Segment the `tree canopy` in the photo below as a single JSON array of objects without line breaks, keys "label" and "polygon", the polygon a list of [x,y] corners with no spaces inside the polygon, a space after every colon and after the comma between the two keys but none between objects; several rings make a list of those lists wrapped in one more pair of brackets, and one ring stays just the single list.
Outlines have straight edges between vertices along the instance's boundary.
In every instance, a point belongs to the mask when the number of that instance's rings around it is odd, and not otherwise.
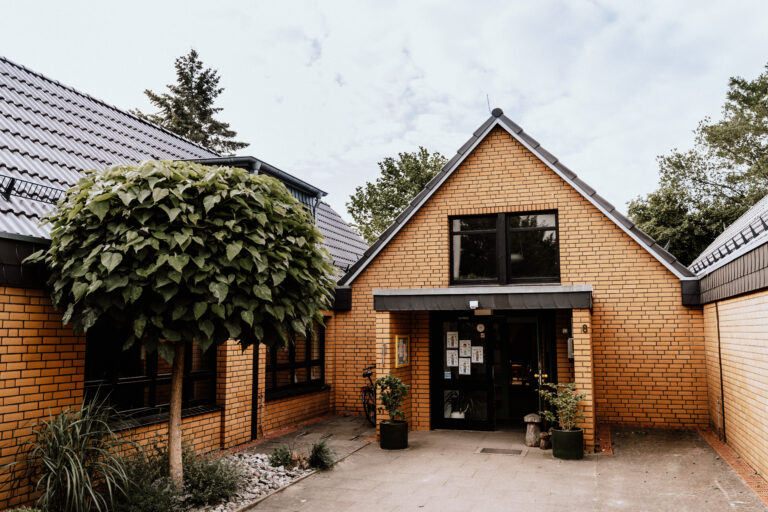
[{"label": "tree canopy", "polygon": [[660,181],[658,189],[644,197],[639,197],[629,203],[629,215],[637,225],[662,245],[669,244],[669,250],[684,263],[690,264],[725,227],[734,221],[768,192],[768,65],[765,71],[752,81],[737,77],[731,78],[721,121],[716,121],[706,118],[697,127],[694,147],[686,151],[673,150],[669,155],[659,157]]},{"label": "tree canopy", "polygon": [[[63,311],[63,322],[84,333],[100,319],[129,328],[132,333],[123,348],[138,342],[173,363],[172,372],[169,431],[170,467],[174,481],[181,485],[181,392],[185,346],[196,342],[203,350],[236,338],[243,347],[260,342],[273,346],[285,346],[291,333],[308,334],[322,319],[321,310],[327,308],[334,287],[333,268],[309,213],[276,178],[251,175],[243,169],[204,166],[188,162],[150,161],[137,165],[119,165],[88,172],[65,195],[48,221],[52,223],[50,247],[29,257],[33,261],[44,261],[51,271],[52,303]],[[104,339],[106,343],[124,343],[116,339]]]},{"label": "tree canopy", "polygon": [[363,186],[357,187],[346,206],[354,221],[353,226],[369,244],[372,244],[406,207],[409,203],[443,167],[447,160],[444,156],[437,152],[431,154],[423,147],[419,147],[418,151],[407,153],[399,153],[397,158],[388,157],[378,163],[381,173],[374,183],[368,182]]},{"label": "tree canopy", "polygon": [[233,140],[237,134],[231,129],[229,124],[213,118],[223,109],[214,105],[215,100],[224,90],[219,84],[220,78],[217,71],[211,68],[205,68],[197,52],[193,49],[185,56],[175,59],[176,83],[167,85],[169,92],[158,94],[148,89],[144,91],[152,104],[160,110],[154,114],[144,114],[139,109],[130,111],[134,114],[214,151],[224,154],[232,154],[239,149],[245,148],[249,144]]}]

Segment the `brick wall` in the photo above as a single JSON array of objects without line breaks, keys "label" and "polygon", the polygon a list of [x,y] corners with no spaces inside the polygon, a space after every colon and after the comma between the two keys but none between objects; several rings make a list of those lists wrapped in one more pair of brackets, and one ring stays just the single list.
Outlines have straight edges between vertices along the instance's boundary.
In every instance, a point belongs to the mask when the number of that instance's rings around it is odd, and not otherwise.
[{"label": "brick wall", "polygon": [[708,423],[702,311],[681,306],[680,281],[631,238],[502,129],[497,128],[488,135],[352,284],[352,310],[337,313],[327,335],[334,340],[334,407],[337,412],[361,413],[357,391],[362,383],[360,368],[375,361],[376,316],[373,310],[372,288],[449,287],[449,241],[448,216],[455,215],[558,209],[562,284],[592,284],[595,293],[591,322],[596,420],[670,427],[691,427]]},{"label": "brick wall", "polygon": [[707,351],[707,371],[711,393],[710,402],[713,424],[718,420],[716,399],[720,397],[719,362],[717,348],[717,327],[716,320],[719,315],[720,351],[722,355],[723,394],[726,442],[763,477],[768,475],[768,384],[768,297],[768,290],[707,305],[704,309]]}]

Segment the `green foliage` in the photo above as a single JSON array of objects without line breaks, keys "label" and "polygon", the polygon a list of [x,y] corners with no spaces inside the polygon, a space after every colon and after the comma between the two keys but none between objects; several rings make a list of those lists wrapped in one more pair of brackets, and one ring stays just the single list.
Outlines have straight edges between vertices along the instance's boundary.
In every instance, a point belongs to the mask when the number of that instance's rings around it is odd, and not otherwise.
[{"label": "green foliage", "polygon": [[216,455],[199,455],[186,445],[183,449],[184,483],[184,490],[174,488],[168,473],[168,452],[166,448],[155,445],[145,451],[136,452],[126,463],[129,484],[124,495],[115,508],[115,512],[148,512],[161,511],[179,512],[202,506],[218,504],[227,501],[241,489],[245,482],[245,475],[242,469],[233,462]]},{"label": "green foliage", "polygon": [[239,149],[246,148],[248,144],[231,140],[238,134],[230,128],[230,124],[219,121],[213,117],[223,109],[214,106],[214,102],[224,89],[218,86],[220,78],[216,69],[204,68],[197,52],[193,49],[185,56],[181,56],[175,60],[176,77],[177,81],[175,85],[167,85],[169,92],[158,94],[148,89],[144,91],[152,104],[160,110],[156,114],[145,115],[137,109],[130,112],[203,146],[219,153],[232,154]]},{"label": "green foliage", "polygon": [[410,387],[406,385],[399,378],[390,374],[379,378],[375,382],[376,388],[379,390],[377,394],[380,399],[383,406],[389,415],[391,422],[399,418],[404,419],[406,414],[400,409]]},{"label": "green foliage", "polygon": [[323,439],[318,442],[314,443],[310,451],[309,458],[309,463],[311,467],[322,470],[330,470],[336,463],[335,459],[336,455],[327,443],[327,439]]},{"label": "green foliage", "polygon": [[186,497],[185,503],[196,507],[221,503],[233,496],[241,489],[245,481],[245,475],[241,468],[229,459],[211,455],[196,455],[187,449],[184,459],[184,489]]},{"label": "green foliage", "polygon": [[288,445],[284,444],[275,448],[269,458],[269,462],[272,467],[277,467],[281,466],[286,467],[290,467],[292,463],[293,451]]},{"label": "green foliage", "polygon": [[79,410],[65,409],[60,413],[38,423],[33,429],[32,438],[25,446],[26,454],[21,461],[35,487],[37,502],[41,509],[64,512],[89,512],[110,510],[114,500],[122,491],[126,483],[126,472],[119,450],[127,443],[115,435],[107,422],[114,412],[100,401],[83,402]]},{"label": "green foliage", "polygon": [[168,457],[167,450],[154,445],[146,451],[141,449],[128,458],[125,463],[128,482],[123,496],[116,503],[115,512],[153,512],[157,511],[180,512],[184,511],[184,500],[182,490],[175,487],[168,475]]},{"label": "green foliage", "polygon": [[354,226],[368,243],[372,244],[406,207],[409,203],[443,167],[448,160],[438,152],[430,154],[424,147],[419,147],[418,151],[410,153],[399,153],[397,159],[389,157],[378,163],[382,175],[373,183],[368,182],[362,187],[357,187],[346,206],[354,221]]},{"label": "green foliage", "polygon": [[12,509],[9,509],[5,512],[43,512],[40,510],[41,509],[24,506]]},{"label": "green foliage", "polygon": [[576,387],[574,383],[560,384],[548,383],[544,383],[539,391],[540,394],[550,406],[554,409],[554,414],[551,410],[540,411],[540,414],[550,423],[558,423],[563,430],[574,430],[577,422],[582,420],[585,417],[578,407],[581,401],[586,397],[586,393],[576,393]]},{"label": "green foliage", "polygon": [[766,70],[752,81],[737,77],[731,78],[721,121],[714,122],[706,117],[695,130],[696,138],[694,147],[687,151],[674,150],[671,154],[659,157],[660,181],[658,189],[644,197],[639,197],[629,203],[629,215],[637,225],[662,245],[669,244],[669,250],[685,264],[692,262],[726,226],[734,221],[768,192],[768,65]]},{"label": "green foliage", "polygon": [[233,337],[245,347],[258,342],[274,345],[286,345],[286,335],[295,332],[305,335],[322,319],[321,309],[326,308],[334,286],[333,271],[310,215],[279,181],[265,176],[255,176],[242,169],[207,167],[188,162],[148,161],[137,165],[110,166],[102,172],[90,171],[63,197],[49,222],[53,223],[50,248],[29,258],[44,261],[51,270],[52,303],[64,311],[63,321],[83,333],[100,318],[118,324],[126,322],[133,333],[125,347],[139,340],[150,350],[158,349],[165,360],[173,360],[173,342],[197,343],[204,351]]}]

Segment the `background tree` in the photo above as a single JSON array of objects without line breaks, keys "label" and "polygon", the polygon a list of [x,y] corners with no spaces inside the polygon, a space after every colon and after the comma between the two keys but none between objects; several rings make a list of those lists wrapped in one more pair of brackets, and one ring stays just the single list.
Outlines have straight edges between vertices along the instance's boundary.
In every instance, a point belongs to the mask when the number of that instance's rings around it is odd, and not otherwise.
[{"label": "background tree", "polygon": [[224,89],[218,86],[220,79],[217,70],[210,68],[204,68],[197,52],[193,48],[188,55],[177,58],[174,65],[176,70],[177,84],[167,86],[169,92],[158,94],[148,89],[144,91],[152,104],[160,110],[154,114],[145,114],[137,109],[130,111],[134,114],[214,151],[224,154],[231,154],[240,149],[247,147],[247,143],[237,142],[232,139],[238,134],[231,129],[229,124],[213,119],[223,109],[214,106],[214,102]]},{"label": "background tree", "polygon": [[734,221],[768,192],[768,65],[765,71],[752,81],[737,77],[730,79],[726,102],[723,108],[723,118],[715,123],[706,117],[697,127],[694,147],[686,152],[674,151],[669,155],[659,157],[660,181],[658,189],[644,197],[637,198],[629,203],[629,215],[640,227],[662,245],[669,244],[669,250],[684,263],[689,264],[708,246],[725,227]]},{"label": "background tree", "polygon": [[[281,182],[267,176],[254,176],[241,169],[208,167],[186,162],[150,161],[137,166],[111,166],[102,172],[90,171],[65,196],[48,222],[52,222],[51,246],[29,258],[49,265],[53,304],[64,311],[63,323],[72,323],[76,332],[85,332],[99,320],[128,327],[132,333],[122,348],[140,343],[172,364],[169,434],[170,474],[178,486],[182,483],[181,446],[181,402],[184,351],[193,342],[205,351],[230,339],[237,339],[243,348],[259,342],[283,347],[292,333],[307,334],[322,317],[320,311],[327,307],[335,282],[326,251],[321,246],[322,237],[306,211]],[[123,340],[105,339],[105,343],[123,344]]]},{"label": "background tree", "polygon": [[410,153],[399,153],[397,159],[389,157],[378,163],[382,175],[373,183],[367,182],[363,187],[357,187],[346,206],[354,221],[353,225],[368,243],[372,244],[406,207],[409,203],[443,167],[447,160],[444,156],[437,152],[431,154],[422,146],[417,151]]}]

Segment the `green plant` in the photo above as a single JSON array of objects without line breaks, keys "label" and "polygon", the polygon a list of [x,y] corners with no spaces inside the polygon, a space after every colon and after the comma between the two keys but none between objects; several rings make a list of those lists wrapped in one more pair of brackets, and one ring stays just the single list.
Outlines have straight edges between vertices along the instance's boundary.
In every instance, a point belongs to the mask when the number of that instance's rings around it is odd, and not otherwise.
[{"label": "green plant", "polygon": [[576,393],[576,387],[574,383],[559,384],[551,383],[544,383],[539,391],[540,394],[550,406],[554,409],[554,414],[551,410],[540,411],[540,413],[548,422],[557,422],[563,430],[574,430],[576,423],[584,418],[583,414],[579,409],[580,402],[586,397],[586,393]]},{"label": "green plant", "polygon": [[244,472],[235,462],[217,455],[196,455],[190,450],[185,450],[184,465],[184,491],[186,496],[185,504],[195,506],[214,505],[227,500],[241,489],[245,480]]},{"label": "green plant", "polygon": [[406,414],[400,409],[410,387],[405,384],[398,377],[391,375],[387,375],[376,380],[376,388],[379,390],[378,395],[384,408],[389,415],[390,421],[394,421],[399,418],[404,419]]},{"label": "green plant", "polygon": [[32,430],[32,439],[25,444],[25,454],[20,463],[25,466],[27,474],[34,484],[38,505],[44,510],[67,512],[109,511],[114,500],[123,490],[126,480],[126,471],[119,452],[128,442],[117,437],[109,425],[109,420],[115,412],[100,400],[84,401],[78,410],[67,409],[38,423]]},{"label": "green plant", "polygon": [[126,459],[125,465],[128,480],[123,497],[117,501],[115,512],[154,512],[159,511],[182,512],[184,498],[181,490],[174,485],[168,476],[168,459],[167,450],[155,444],[147,448],[138,450]]},{"label": "green plant", "polygon": [[286,468],[291,466],[292,460],[293,451],[288,445],[284,444],[275,448],[269,458],[269,462],[271,466],[276,467],[282,466]]},{"label": "green plant", "polygon": [[189,162],[147,161],[137,165],[119,165],[83,173],[78,183],[64,195],[48,222],[52,225],[50,246],[30,256],[26,262],[45,262],[50,271],[51,302],[63,311],[63,323],[71,323],[76,331],[85,332],[99,320],[129,328],[130,338],[105,340],[127,348],[139,342],[150,352],[155,350],[172,365],[169,414],[170,473],[177,486],[182,485],[181,404],[184,349],[194,342],[204,351],[233,338],[244,348],[259,342],[275,347],[287,345],[291,333],[307,335],[322,319],[335,287],[334,270],[311,215],[280,181],[264,175],[251,175],[245,169],[204,166]]},{"label": "green plant", "polygon": [[450,405],[452,411],[460,412],[464,414],[471,414],[475,406],[475,402],[469,395],[458,390],[451,390],[445,394],[445,398],[444,402],[446,405]]},{"label": "green plant", "polygon": [[23,506],[16,508],[7,510],[6,512],[43,512],[39,509],[25,506]]},{"label": "green plant", "polygon": [[323,470],[329,470],[335,465],[336,461],[335,459],[336,455],[327,443],[327,439],[323,439],[318,442],[314,443],[309,454],[309,463],[311,467]]}]

